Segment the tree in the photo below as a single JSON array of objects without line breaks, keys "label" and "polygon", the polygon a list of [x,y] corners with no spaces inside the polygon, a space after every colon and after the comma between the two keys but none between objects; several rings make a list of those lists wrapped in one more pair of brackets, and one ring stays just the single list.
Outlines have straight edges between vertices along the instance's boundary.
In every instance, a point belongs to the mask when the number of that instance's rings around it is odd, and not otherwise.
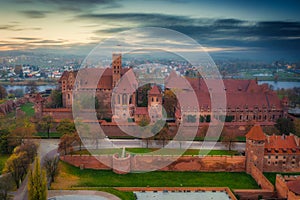
[{"label": "tree", "polygon": [[62,92],[59,90],[52,90],[51,95],[49,97],[49,101],[46,106],[46,107],[51,108],[59,108],[63,106],[62,97]]},{"label": "tree", "polygon": [[175,117],[175,108],[177,103],[177,99],[175,94],[170,90],[165,90],[164,95],[163,107],[165,108],[166,112],[168,117]]},{"label": "tree", "polygon": [[58,169],[59,157],[57,156],[52,157],[46,156],[44,159],[44,167],[46,171],[47,177],[49,181],[49,183],[50,185],[53,181],[54,183],[55,177],[58,173]]},{"label": "tree", "polygon": [[231,150],[235,145],[235,143],[234,143],[237,139],[237,138],[234,132],[230,131],[226,131],[225,127],[222,132],[222,142],[227,148],[228,146],[228,150],[231,151]]},{"label": "tree", "polygon": [[47,116],[42,117],[42,118],[38,124],[41,129],[45,131],[47,131],[47,135],[49,139],[50,135],[50,130],[53,126],[53,124],[54,120],[52,116],[49,115]]},{"label": "tree", "polygon": [[40,165],[40,161],[37,157],[35,160],[35,162],[34,169],[29,171],[28,184],[28,199],[31,200],[46,200],[47,198],[47,185],[46,174],[45,170],[42,170]]},{"label": "tree", "polygon": [[75,132],[76,130],[76,128],[74,122],[70,121],[72,120],[67,119],[63,119],[59,124],[56,129],[58,133],[63,134],[61,135],[67,134],[71,134]]},{"label": "tree", "polygon": [[32,136],[36,131],[34,124],[27,118],[22,117],[18,119],[17,118],[16,124],[11,127],[13,130],[11,131],[10,138],[10,144],[13,145],[17,146],[21,144],[24,144],[24,139]]},{"label": "tree", "polygon": [[276,122],[275,126],[279,131],[282,135],[283,134],[289,135],[289,133],[294,133],[295,129],[294,124],[290,118],[279,118]]},{"label": "tree", "polygon": [[163,148],[165,146],[165,142],[170,139],[169,134],[169,128],[168,124],[161,120],[158,120],[154,125],[151,131],[154,134],[156,134],[155,137],[156,138],[161,141],[162,141]]},{"label": "tree", "polygon": [[6,98],[7,96],[7,92],[5,88],[5,86],[4,88],[1,84],[0,87],[0,100]]},{"label": "tree", "polygon": [[0,199],[3,200],[8,200],[12,199],[10,195],[9,196],[9,191],[13,189],[14,185],[13,184],[13,180],[11,174],[4,174],[0,179]]},{"label": "tree", "polygon": [[5,165],[5,167],[3,171],[5,173],[10,173],[18,189],[20,185],[20,183],[24,177],[27,172],[27,170],[29,162],[27,159],[26,152],[21,152],[17,154],[15,153],[14,153],[9,157]]},{"label": "tree", "polygon": [[12,153],[12,152],[15,147],[14,145],[10,145],[9,139],[10,133],[7,129],[2,129],[4,130],[0,130],[0,153],[3,154],[8,154]]},{"label": "tree", "polygon": [[60,142],[58,146],[58,150],[59,152],[64,151],[64,155],[65,155],[72,150],[72,146],[74,141],[74,136],[70,134],[65,134],[60,138]]},{"label": "tree", "polygon": [[150,84],[146,84],[144,85],[140,88],[138,89],[137,96],[138,94],[137,99],[137,105],[140,107],[147,107],[148,103],[148,92],[151,88],[151,85]]},{"label": "tree", "polygon": [[295,133],[299,138],[300,136],[300,119],[295,119],[294,122]]}]

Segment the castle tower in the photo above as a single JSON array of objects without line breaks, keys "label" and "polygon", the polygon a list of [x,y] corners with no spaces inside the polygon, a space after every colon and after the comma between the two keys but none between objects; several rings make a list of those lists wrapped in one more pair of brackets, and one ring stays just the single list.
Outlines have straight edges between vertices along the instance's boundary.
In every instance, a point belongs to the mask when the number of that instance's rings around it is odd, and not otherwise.
[{"label": "castle tower", "polygon": [[112,83],[112,87],[114,88],[120,79],[121,78],[122,64],[122,55],[120,54],[114,53],[112,56],[112,77],[113,75],[112,79],[113,79]]},{"label": "castle tower", "polygon": [[263,171],[263,165],[264,153],[265,141],[266,137],[261,128],[260,125],[254,125],[251,129],[246,135],[246,148],[245,152],[246,156],[246,173],[250,173],[252,164],[257,167],[260,171]]},{"label": "castle tower", "polygon": [[151,122],[153,123],[162,118],[162,94],[158,86],[154,85],[150,91],[148,93],[148,111]]},{"label": "castle tower", "polygon": [[43,107],[44,100],[42,96],[41,97],[40,93],[38,93],[35,98],[34,102],[34,106],[35,112],[36,117],[40,118],[42,117]]}]

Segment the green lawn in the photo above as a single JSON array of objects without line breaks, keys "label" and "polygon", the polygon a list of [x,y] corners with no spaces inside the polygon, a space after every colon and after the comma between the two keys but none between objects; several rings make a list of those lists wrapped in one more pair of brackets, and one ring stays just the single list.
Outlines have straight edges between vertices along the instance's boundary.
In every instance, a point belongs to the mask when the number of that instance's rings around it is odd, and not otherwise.
[{"label": "green lawn", "polygon": [[[59,138],[63,135],[62,134],[55,132],[50,132],[50,138]],[[38,132],[34,135],[37,136],[44,138],[48,138],[48,134],[45,132],[46,133],[42,132]]]},{"label": "green lawn", "polygon": [[[157,153],[159,152],[154,152],[158,150],[159,149],[149,148],[126,148],[127,153],[133,154],[137,154],[150,153],[153,155],[159,155],[157,154],[164,155],[179,155],[183,153],[181,149],[163,149],[163,152]],[[212,150],[208,153],[204,150],[203,149],[200,153],[204,154],[213,155],[235,155],[239,153],[237,151],[219,150]],[[119,149],[115,148],[116,149],[105,149],[91,150],[92,154],[102,155],[109,154],[121,153],[123,149]],[[197,149],[187,149],[183,154],[184,155],[199,155],[199,150]],[[81,151],[77,151],[72,153],[72,154],[79,155],[79,154],[84,155],[90,155],[91,153],[87,150],[83,150]]]},{"label": "green lawn", "polygon": [[0,174],[2,174],[2,171],[5,165],[6,160],[9,158],[9,155],[0,155]]},{"label": "green lawn", "polygon": [[300,171],[299,173],[283,173],[269,172],[265,172],[264,175],[275,187],[276,178],[276,174],[280,174],[284,176],[285,175],[300,175]]},{"label": "green lawn", "polygon": [[34,107],[33,108],[34,104],[32,103],[27,103],[22,105],[21,104],[21,109],[24,113],[25,111],[26,116],[30,117],[34,115],[35,114]]},{"label": "green lawn", "polygon": [[60,173],[65,174],[69,174],[77,176],[79,178],[76,186],[81,187],[147,187],[145,186],[154,187],[178,187],[182,186],[197,187],[229,187],[232,189],[257,189],[259,188],[257,184],[253,178],[249,175],[245,173],[212,172],[159,172],[137,173],[132,173],[124,175],[115,174],[111,171],[103,170],[98,170],[86,169],[82,170],[69,164],[65,163],[61,161]]}]

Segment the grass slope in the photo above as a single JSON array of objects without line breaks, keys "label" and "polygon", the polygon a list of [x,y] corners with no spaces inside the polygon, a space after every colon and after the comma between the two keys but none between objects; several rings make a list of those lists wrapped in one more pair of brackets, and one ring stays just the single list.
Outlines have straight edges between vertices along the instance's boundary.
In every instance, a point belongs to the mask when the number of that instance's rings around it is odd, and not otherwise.
[{"label": "grass slope", "polygon": [[[65,175],[65,177],[76,176],[77,178],[76,184],[72,186],[83,187],[148,187],[146,186],[155,187],[178,187],[182,186],[199,187],[229,187],[233,189],[257,189],[259,188],[257,184],[253,178],[249,175],[245,173],[212,172],[159,172],[137,173],[132,173],[124,175],[120,175],[116,174],[111,171],[97,170],[87,169],[81,170],[78,168],[63,162],[60,162],[60,173]],[[69,180],[64,179],[65,182]]]}]

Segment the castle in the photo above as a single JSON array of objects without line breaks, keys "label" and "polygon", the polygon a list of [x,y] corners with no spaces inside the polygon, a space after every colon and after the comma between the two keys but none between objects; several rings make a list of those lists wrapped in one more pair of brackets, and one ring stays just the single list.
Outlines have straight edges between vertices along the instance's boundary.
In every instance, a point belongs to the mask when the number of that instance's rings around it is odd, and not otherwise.
[{"label": "castle", "polygon": [[[276,93],[269,88],[267,84],[259,85],[256,80],[239,80],[227,79],[223,80],[225,88],[227,101],[226,116],[212,116],[210,92],[211,88],[208,88],[206,84],[207,80],[200,78],[181,77],[173,71],[165,80],[165,89],[170,89],[170,86],[178,88],[183,91],[179,94],[184,96],[185,102],[188,106],[176,104],[175,113],[175,118],[177,122],[181,122],[194,123],[193,119],[199,120],[199,122],[209,122],[212,120],[221,120],[227,122],[243,122],[254,121],[264,125],[268,125],[273,124],[279,118],[287,116],[288,101],[285,97],[282,101],[277,97]],[[136,91],[138,88],[138,83],[131,68],[122,68],[122,54],[113,54],[111,68],[102,69],[96,68],[89,68],[81,69],[88,79],[80,83],[80,88],[86,91],[91,90],[96,90],[96,96],[106,106],[105,115],[116,120],[121,118],[125,121],[130,118],[139,121],[143,118],[149,118],[150,121],[155,121],[162,116],[163,93],[156,84],[148,93],[148,107],[137,107],[136,102]],[[67,108],[71,108],[73,103],[72,97],[75,81],[78,71],[65,71],[59,81],[60,86],[62,93],[63,107]],[[193,106],[189,106],[191,98],[185,85],[184,84],[187,80],[195,92],[198,100],[200,110],[195,109]],[[104,71],[99,81],[95,75],[100,70]],[[98,83],[94,87],[95,82]]]}]

